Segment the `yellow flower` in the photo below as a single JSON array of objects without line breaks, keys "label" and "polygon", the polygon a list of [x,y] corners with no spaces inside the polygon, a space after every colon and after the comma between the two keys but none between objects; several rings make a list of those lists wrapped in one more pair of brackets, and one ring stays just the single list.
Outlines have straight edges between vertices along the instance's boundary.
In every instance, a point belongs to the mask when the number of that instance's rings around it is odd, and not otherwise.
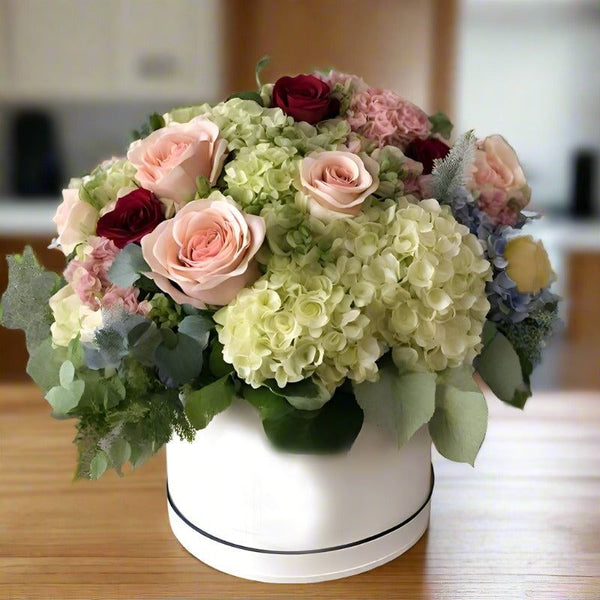
[{"label": "yellow flower", "polygon": [[514,281],[519,292],[524,293],[536,294],[549,285],[555,278],[547,253],[542,243],[534,240],[531,235],[513,238],[507,242],[504,256],[508,263],[506,270],[509,277]]}]

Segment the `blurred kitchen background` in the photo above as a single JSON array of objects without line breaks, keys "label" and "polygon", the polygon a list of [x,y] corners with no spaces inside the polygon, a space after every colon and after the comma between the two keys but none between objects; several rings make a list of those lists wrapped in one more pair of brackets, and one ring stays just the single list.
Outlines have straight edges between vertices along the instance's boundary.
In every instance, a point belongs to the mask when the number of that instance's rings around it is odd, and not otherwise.
[{"label": "blurred kitchen background", "polygon": [[[500,131],[517,150],[534,193],[531,207],[547,217],[528,229],[545,241],[559,278],[556,288],[563,296],[563,326],[535,377],[538,388],[600,388],[600,2],[593,0],[101,0],[0,0],[0,255],[18,251],[29,242],[47,265],[61,269],[62,254],[45,249],[53,234],[52,217],[68,178],[85,174],[104,158],[125,153],[131,132],[152,112],[162,112],[174,106],[222,99],[232,92],[254,88],[254,63],[265,53],[273,58],[262,77],[267,80],[329,66],[361,74],[369,83],[395,90],[432,113],[440,109],[450,114],[458,133],[474,127],[479,137]],[[0,331],[0,380],[24,378],[25,352],[20,332]],[[6,266],[0,263],[0,290],[6,286]]]}]

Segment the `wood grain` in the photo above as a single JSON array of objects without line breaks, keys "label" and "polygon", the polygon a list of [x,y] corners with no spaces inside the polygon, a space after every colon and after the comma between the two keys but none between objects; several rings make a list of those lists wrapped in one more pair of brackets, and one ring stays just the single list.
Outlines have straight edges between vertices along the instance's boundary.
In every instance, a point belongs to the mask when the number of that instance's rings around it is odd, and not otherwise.
[{"label": "wood grain", "polygon": [[412,550],[392,562],[369,573],[324,584],[280,586],[248,582],[224,575],[200,563],[179,546],[169,530],[164,492],[165,473],[163,455],[122,480],[111,474],[97,482],[71,482],[74,457],[72,422],[52,420],[39,392],[30,385],[0,385],[0,597],[11,599],[50,599],[299,598],[474,599],[599,600],[600,588],[600,393],[542,394],[534,397],[523,414],[490,398],[490,430],[475,469],[435,457],[436,479],[430,531]]}]

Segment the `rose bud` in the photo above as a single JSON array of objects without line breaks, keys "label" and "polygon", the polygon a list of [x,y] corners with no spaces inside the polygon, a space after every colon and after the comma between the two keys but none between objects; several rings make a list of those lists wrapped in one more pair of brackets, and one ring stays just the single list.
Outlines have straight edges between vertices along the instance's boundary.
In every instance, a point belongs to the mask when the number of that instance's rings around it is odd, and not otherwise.
[{"label": "rose bud", "polygon": [[139,241],[147,234],[153,231],[158,224],[164,220],[164,208],[162,203],[155,197],[153,193],[143,188],[139,188],[118,199],[113,210],[103,215],[98,221],[96,231],[98,235],[112,240],[118,248],[122,248],[129,243]]},{"label": "rose bud", "polygon": [[403,153],[408,157],[419,162],[423,165],[423,175],[431,174],[433,167],[433,163],[435,159],[442,159],[446,157],[450,149],[446,143],[436,138],[422,139],[418,138],[410,142]]},{"label": "rose bud", "polygon": [[284,113],[290,116],[297,121],[305,121],[311,124],[315,124],[323,120],[337,116],[339,109],[339,102],[331,97],[329,85],[312,75],[299,75],[295,77],[284,76],[278,79],[273,88],[272,101],[271,107],[280,107]]}]

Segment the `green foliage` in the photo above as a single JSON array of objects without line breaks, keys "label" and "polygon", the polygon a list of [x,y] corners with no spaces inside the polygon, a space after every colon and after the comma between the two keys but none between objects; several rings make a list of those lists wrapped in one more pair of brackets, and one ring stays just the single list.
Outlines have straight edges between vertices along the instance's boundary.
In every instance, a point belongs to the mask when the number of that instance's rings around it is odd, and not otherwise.
[{"label": "green foliage", "polygon": [[153,113],[149,115],[147,122],[143,123],[138,130],[133,130],[131,133],[131,138],[133,141],[145,138],[153,132],[164,127],[165,125],[165,120],[159,113]]},{"label": "green foliage", "polygon": [[66,415],[77,406],[84,392],[85,384],[83,380],[74,380],[75,370],[72,362],[67,360],[62,363],[59,372],[59,385],[51,388],[45,396],[46,399],[53,408],[54,416],[61,417]]},{"label": "green foliage", "polygon": [[196,194],[194,198],[199,199],[207,198],[210,194],[212,190],[212,187],[209,180],[206,176],[201,175],[196,178]]},{"label": "green foliage", "polygon": [[447,203],[451,201],[453,195],[459,187],[463,187],[469,174],[469,169],[473,162],[476,148],[476,138],[471,130],[459,138],[444,159],[438,159],[434,160],[434,167],[432,172],[433,178],[433,196],[441,203]]},{"label": "green foliage", "polygon": [[230,95],[226,100],[230,100],[234,98],[239,98],[245,100],[251,100],[255,102],[260,106],[264,106],[264,104],[261,96],[258,92],[254,91],[244,91],[242,92],[234,93]]},{"label": "green foliage", "polygon": [[378,426],[390,430],[396,438],[399,446],[405,443],[425,424],[430,420],[434,413],[435,407],[436,383],[436,374],[428,372],[413,372],[401,373],[391,360],[386,360],[379,369],[379,380],[375,382],[365,382],[354,386],[354,392],[358,403],[364,412],[365,420]]},{"label": "green foliage", "polygon": [[[202,370],[203,360],[203,350],[209,342],[206,338],[206,344],[203,348],[197,341],[185,334],[178,333],[163,339],[156,349],[154,356],[160,379],[169,387],[173,387],[187,383],[198,376]],[[161,333],[174,333],[163,329]]]},{"label": "green foliage", "polygon": [[516,407],[523,408],[531,393],[529,384],[530,364],[526,364],[526,370],[524,371],[521,359],[512,344],[503,333],[488,326],[485,337],[487,342],[484,347],[476,362],[476,370],[495,395],[501,400]]},{"label": "green foliage", "polygon": [[218,378],[229,374],[233,372],[233,366],[223,360],[223,346],[216,336],[211,345],[211,351],[209,357],[209,369],[212,374],[213,375]]},{"label": "green foliage", "polygon": [[522,362],[526,358],[532,366],[539,364],[544,346],[547,339],[552,333],[558,321],[558,303],[548,303],[539,310],[531,314],[525,319],[517,323],[508,322],[502,324],[502,331],[514,347]]},{"label": "green foliage", "polygon": [[182,319],[182,307],[176,303],[168,296],[162,293],[156,293],[150,302],[152,307],[148,315],[148,317],[154,321],[159,325],[166,328],[175,328]]},{"label": "green foliage", "polygon": [[203,429],[208,425],[214,416],[229,407],[232,401],[234,394],[234,387],[229,375],[225,375],[212,383],[190,393],[185,396],[185,412],[192,426],[196,429]]},{"label": "green foliage", "polygon": [[260,75],[263,69],[269,64],[270,60],[270,56],[265,55],[259,59],[256,65],[255,70],[255,79],[258,90],[260,90],[262,86],[260,79]]},{"label": "green foliage", "polygon": [[121,287],[130,287],[141,277],[142,273],[147,272],[151,270],[143,257],[142,250],[140,246],[134,243],[130,243],[123,248],[116,257],[108,271],[108,275],[109,279],[112,283]]},{"label": "green foliage", "polygon": [[436,392],[436,406],[434,414],[429,424],[430,433],[437,450],[448,459],[459,462],[465,462],[473,465],[486,434],[488,413],[486,401],[472,378],[472,369],[466,366],[455,369],[450,369],[440,376]]},{"label": "green foliage", "polygon": [[287,402],[285,398],[274,393],[264,386],[259,388],[243,387],[243,397],[256,408],[262,420],[265,433],[274,447],[288,452],[312,454],[341,452],[349,449],[358,435],[363,424],[363,413],[353,395],[338,389],[331,400],[318,410],[299,410]]},{"label": "green foliage", "polygon": [[447,140],[449,140],[453,129],[453,124],[445,113],[439,111],[433,115],[429,116],[429,120],[432,126],[431,133],[440,135]]},{"label": "green foliage", "polygon": [[47,271],[41,267],[35,256],[31,247],[27,246],[22,255],[7,256],[8,268],[8,286],[2,297],[2,325],[10,329],[21,329],[25,332],[27,347],[30,354],[45,340],[50,336],[50,326],[54,320],[48,303],[49,299],[60,289],[62,281],[57,274]]},{"label": "green foliage", "polygon": [[284,398],[294,407],[301,410],[316,410],[321,408],[324,404],[330,400],[331,395],[324,386],[317,384],[312,378],[308,378],[299,382],[293,383],[288,383],[284,388],[280,388],[277,384],[275,380],[268,380],[263,384],[275,394]]}]

